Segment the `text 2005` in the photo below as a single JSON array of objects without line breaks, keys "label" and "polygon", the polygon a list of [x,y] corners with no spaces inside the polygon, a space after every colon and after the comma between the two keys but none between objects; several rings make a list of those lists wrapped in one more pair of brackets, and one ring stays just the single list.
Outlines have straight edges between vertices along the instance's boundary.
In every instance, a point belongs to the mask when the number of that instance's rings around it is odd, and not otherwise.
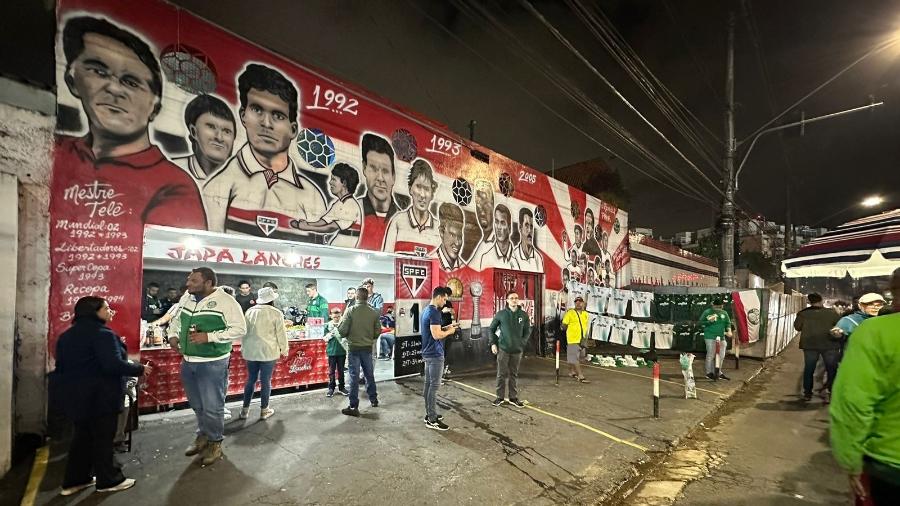
[{"label": "text 2005", "polygon": [[536,183],[536,175],[520,169],[519,173],[518,180],[532,184]]}]

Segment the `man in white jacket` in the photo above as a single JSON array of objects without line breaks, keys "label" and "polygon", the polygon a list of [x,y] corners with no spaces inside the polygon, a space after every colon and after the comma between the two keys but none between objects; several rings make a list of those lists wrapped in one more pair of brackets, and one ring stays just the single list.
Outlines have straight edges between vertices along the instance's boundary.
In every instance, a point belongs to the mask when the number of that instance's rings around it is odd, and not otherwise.
[{"label": "man in white jacket", "polygon": [[198,429],[195,441],[185,452],[185,456],[192,456],[202,452],[202,465],[210,465],[222,456],[221,444],[224,437],[224,417],[226,390],[226,378],[233,341],[244,336],[246,332],[246,324],[241,307],[234,298],[217,286],[216,274],[209,268],[201,267],[193,270],[187,279],[187,292],[180,301],[180,310],[169,325],[168,340],[171,347],[182,354],[181,377],[188,401],[197,418]]}]

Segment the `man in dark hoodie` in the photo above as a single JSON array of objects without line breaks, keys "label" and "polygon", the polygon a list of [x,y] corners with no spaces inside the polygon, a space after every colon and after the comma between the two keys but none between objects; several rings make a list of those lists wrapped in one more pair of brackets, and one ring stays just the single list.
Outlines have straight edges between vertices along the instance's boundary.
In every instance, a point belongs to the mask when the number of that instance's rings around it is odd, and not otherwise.
[{"label": "man in dark hoodie", "polygon": [[[840,340],[832,336],[831,331],[837,323],[840,317],[835,311],[824,307],[822,296],[814,292],[808,295],[809,306],[798,313],[794,325],[795,329],[801,333],[799,347],[804,351],[803,399],[807,401],[812,399],[813,378],[817,360],[821,356],[826,368],[827,375],[826,390],[830,393],[836,372],[841,346]],[[830,394],[826,394],[826,403],[830,401]]]},{"label": "man in dark hoodie", "polygon": [[507,293],[507,308],[496,313],[490,325],[491,350],[497,357],[497,384],[496,391],[497,397],[492,403],[495,407],[503,404],[508,385],[509,402],[516,407],[521,407],[525,405],[518,397],[517,381],[519,365],[521,360],[523,351],[531,331],[528,315],[519,307],[519,295],[514,290]]}]

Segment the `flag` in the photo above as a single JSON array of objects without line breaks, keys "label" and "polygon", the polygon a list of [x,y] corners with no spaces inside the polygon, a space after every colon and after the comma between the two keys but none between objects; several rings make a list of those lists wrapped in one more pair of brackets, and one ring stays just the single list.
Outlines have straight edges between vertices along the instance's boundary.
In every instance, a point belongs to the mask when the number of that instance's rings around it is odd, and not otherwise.
[{"label": "flag", "polygon": [[756,342],[759,338],[759,328],[761,319],[760,306],[760,300],[756,290],[734,291],[733,294],[734,310],[740,342],[744,344]]}]

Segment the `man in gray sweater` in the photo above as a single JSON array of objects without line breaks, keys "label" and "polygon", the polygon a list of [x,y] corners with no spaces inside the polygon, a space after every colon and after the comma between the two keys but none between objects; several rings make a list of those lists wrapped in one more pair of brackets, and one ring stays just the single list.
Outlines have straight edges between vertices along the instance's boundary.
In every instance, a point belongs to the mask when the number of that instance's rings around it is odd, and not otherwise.
[{"label": "man in gray sweater", "polygon": [[342,413],[349,416],[359,416],[359,370],[362,369],[366,382],[366,390],[372,407],[378,407],[377,391],[374,376],[372,353],[373,344],[381,332],[380,313],[366,303],[369,296],[368,290],[363,286],[356,289],[356,304],[348,309],[341,321],[338,328],[339,334],[347,338],[349,345],[348,353],[350,382],[349,401],[349,407],[343,409]]}]

